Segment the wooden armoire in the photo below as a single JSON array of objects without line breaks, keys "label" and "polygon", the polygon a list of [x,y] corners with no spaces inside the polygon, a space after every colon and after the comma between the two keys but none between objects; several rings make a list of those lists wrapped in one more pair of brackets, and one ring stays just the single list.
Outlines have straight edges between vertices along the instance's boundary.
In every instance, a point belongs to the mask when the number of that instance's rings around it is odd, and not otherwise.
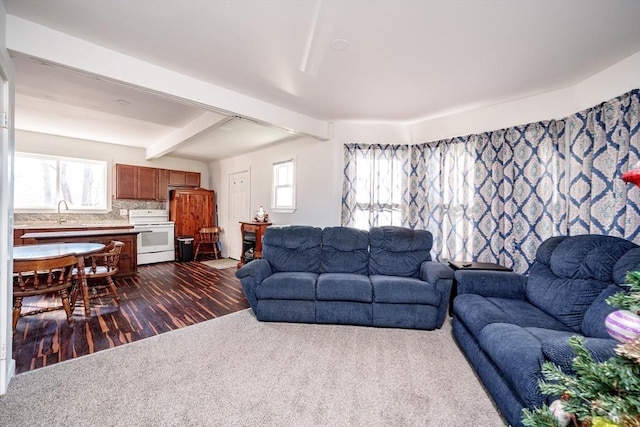
[{"label": "wooden armoire", "polygon": [[214,191],[198,188],[179,188],[170,191],[169,212],[169,219],[175,223],[175,237],[187,236],[191,236],[195,239],[194,244],[198,244],[198,231],[203,227],[210,227],[215,226],[215,196]]}]

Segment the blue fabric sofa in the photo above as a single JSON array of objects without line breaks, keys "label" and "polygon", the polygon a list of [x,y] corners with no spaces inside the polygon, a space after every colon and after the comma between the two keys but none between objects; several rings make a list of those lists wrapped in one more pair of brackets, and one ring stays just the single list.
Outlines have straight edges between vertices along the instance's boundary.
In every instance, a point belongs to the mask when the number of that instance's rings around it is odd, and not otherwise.
[{"label": "blue fabric sofa", "polygon": [[346,227],[328,227],[323,229],[309,226],[296,226],[271,227],[266,230],[263,240],[263,257],[246,264],[235,273],[257,318],[262,321],[346,324],[370,326],[422,329],[441,328],[445,317],[453,281],[453,270],[445,264],[431,261],[432,236],[428,231],[389,226],[372,228],[369,232]]},{"label": "blue fabric sofa", "polygon": [[609,296],[624,289],[621,285],[627,272],[640,269],[640,247],[624,239],[597,235],[569,236],[554,237],[543,242],[537,250],[535,262],[527,276],[509,272],[459,270],[454,273],[459,287],[453,305],[453,335],[507,421],[513,426],[521,426],[522,409],[538,407],[545,403],[550,404],[556,397],[542,396],[538,383],[541,378],[541,366],[544,361],[553,362],[567,372],[572,372],[573,352],[567,344],[568,338],[573,335],[584,336],[586,347],[598,361],[602,361],[614,356],[615,341],[607,334],[604,323],[606,316],[617,308],[608,305],[605,300]]}]

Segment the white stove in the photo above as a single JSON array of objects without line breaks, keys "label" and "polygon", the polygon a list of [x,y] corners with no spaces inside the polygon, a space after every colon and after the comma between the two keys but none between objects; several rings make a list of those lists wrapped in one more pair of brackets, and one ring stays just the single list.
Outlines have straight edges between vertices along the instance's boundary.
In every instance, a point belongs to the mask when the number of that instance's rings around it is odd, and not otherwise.
[{"label": "white stove", "polygon": [[138,265],[159,262],[175,260],[174,223],[168,220],[169,216],[168,211],[162,210],[151,209],[149,210],[129,210],[129,222],[134,226],[134,230],[141,231],[138,235],[137,247],[138,253],[137,255]]},{"label": "white stove", "polygon": [[129,220],[130,224],[137,225],[173,225],[173,222],[168,220],[169,214],[167,210],[162,210],[151,209],[147,210],[129,210]]}]

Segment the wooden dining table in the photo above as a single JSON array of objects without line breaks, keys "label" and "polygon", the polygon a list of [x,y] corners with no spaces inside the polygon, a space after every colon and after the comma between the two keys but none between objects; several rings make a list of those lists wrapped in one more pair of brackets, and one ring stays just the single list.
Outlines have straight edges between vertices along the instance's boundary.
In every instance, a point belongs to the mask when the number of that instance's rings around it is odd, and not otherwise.
[{"label": "wooden dining table", "polygon": [[39,244],[16,246],[13,247],[13,259],[21,261],[24,260],[37,260],[58,257],[68,255],[75,255],[78,261],[77,266],[80,289],[83,300],[85,316],[90,316],[89,292],[85,274],[85,267],[84,256],[104,250],[105,245],[101,243],[57,243]]}]

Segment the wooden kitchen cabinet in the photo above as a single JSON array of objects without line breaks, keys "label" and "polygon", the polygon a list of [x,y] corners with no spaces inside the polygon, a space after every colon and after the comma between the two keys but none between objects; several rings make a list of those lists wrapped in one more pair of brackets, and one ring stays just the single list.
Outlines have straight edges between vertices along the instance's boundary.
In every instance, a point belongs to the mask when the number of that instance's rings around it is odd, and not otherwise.
[{"label": "wooden kitchen cabinet", "polygon": [[176,170],[169,170],[169,185],[172,186],[200,187],[201,179],[201,174],[197,172],[182,171]]},{"label": "wooden kitchen cabinet", "polygon": [[[108,234],[100,236],[76,237],[72,239],[68,238],[62,238],[57,240],[60,242],[70,241],[75,242],[102,243],[106,246],[114,240],[124,242],[119,258],[118,267],[118,272],[115,277],[127,277],[137,275],[137,234],[122,234],[115,232],[113,234]],[[50,239],[39,243],[53,243],[55,240]]]},{"label": "wooden kitchen cabinet", "polygon": [[201,182],[201,173],[195,172],[173,170],[131,165],[116,164],[115,180],[116,182],[116,199],[153,200],[158,200],[162,201],[167,200],[168,190],[169,186],[176,187],[199,187]]},{"label": "wooden kitchen cabinet", "polygon": [[186,179],[184,171],[170,170],[169,173],[169,182],[168,180],[169,185],[174,186],[185,186]]},{"label": "wooden kitchen cabinet", "polygon": [[200,187],[201,181],[201,174],[196,172],[185,172],[185,185],[191,187]]},{"label": "wooden kitchen cabinet", "polygon": [[137,167],[129,165],[116,164],[116,199],[137,199]]},{"label": "wooden kitchen cabinet", "polygon": [[116,164],[116,199],[158,200],[159,191],[158,188],[158,169],[147,167],[118,164]]},{"label": "wooden kitchen cabinet", "polygon": [[158,189],[157,200],[164,201],[168,199],[168,192],[169,174],[169,170],[165,169],[158,169]]},{"label": "wooden kitchen cabinet", "polygon": [[169,212],[169,219],[174,222],[175,237],[186,236],[195,237],[194,245],[198,244],[198,231],[204,227],[211,227],[215,225],[215,192],[199,188],[179,188],[170,191]]},{"label": "wooden kitchen cabinet", "polygon": [[137,199],[152,200],[158,200],[158,169],[147,167],[137,167]]}]

